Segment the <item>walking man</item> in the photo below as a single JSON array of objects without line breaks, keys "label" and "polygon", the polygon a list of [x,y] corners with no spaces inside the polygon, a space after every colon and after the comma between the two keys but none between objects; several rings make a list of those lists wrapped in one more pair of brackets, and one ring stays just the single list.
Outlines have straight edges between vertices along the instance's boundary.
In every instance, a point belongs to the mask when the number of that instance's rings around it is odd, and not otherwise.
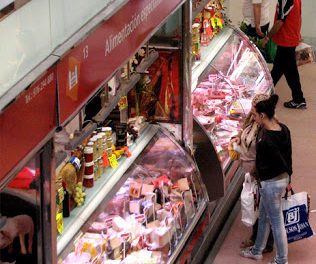
[{"label": "walking man", "polygon": [[301,39],[300,31],[301,25],[301,0],[278,0],[274,24],[270,31],[261,41],[263,48],[271,37],[273,42],[277,44],[277,52],[275,57],[271,74],[275,86],[282,76],[284,74],[292,93],[292,100],[284,103],[284,106],[288,108],[301,109],[306,109],[307,107],[306,102],[301,87],[300,78],[296,62],[295,51],[296,46],[298,46]]}]

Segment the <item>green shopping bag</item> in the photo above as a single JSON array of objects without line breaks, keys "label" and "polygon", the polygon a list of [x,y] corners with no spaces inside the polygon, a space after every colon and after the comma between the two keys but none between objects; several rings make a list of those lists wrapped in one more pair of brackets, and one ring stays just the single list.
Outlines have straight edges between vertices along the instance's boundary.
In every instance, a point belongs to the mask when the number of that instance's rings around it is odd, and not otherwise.
[{"label": "green shopping bag", "polygon": [[277,50],[277,46],[270,38],[265,47],[264,54],[265,52],[265,58],[268,64],[269,63],[273,63]]}]

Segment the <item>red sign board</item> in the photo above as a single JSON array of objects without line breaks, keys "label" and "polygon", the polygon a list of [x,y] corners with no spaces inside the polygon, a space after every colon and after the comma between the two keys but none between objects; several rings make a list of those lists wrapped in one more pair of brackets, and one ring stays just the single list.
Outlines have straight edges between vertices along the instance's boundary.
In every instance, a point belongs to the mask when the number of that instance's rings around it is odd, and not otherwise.
[{"label": "red sign board", "polygon": [[88,37],[61,60],[57,67],[58,71],[58,82],[60,109],[60,123],[63,124],[71,114],[77,111],[82,104],[88,99],[102,83],[130,57],[135,53],[140,46],[145,40],[165,18],[181,4],[184,0],[130,0],[113,16],[94,31]]},{"label": "red sign board", "polygon": [[0,115],[0,181],[33,149],[54,129],[56,128],[56,71],[56,67],[54,67],[48,71],[47,74],[37,81],[34,84]]}]

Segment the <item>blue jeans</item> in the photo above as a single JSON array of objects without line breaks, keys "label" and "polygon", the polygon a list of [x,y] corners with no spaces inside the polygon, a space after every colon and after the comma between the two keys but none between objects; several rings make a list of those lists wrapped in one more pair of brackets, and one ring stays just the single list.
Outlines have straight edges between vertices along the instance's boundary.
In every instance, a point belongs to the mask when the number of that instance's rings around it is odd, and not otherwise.
[{"label": "blue jeans", "polygon": [[270,230],[270,223],[277,251],[276,258],[276,263],[283,264],[287,262],[288,248],[287,237],[286,233],[281,205],[281,198],[282,194],[289,182],[289,177],[287,177],[282,179],[274,181],[262,181],[261,184],[260,192],[261,198],[259,206],[259,215],[258,213],[259,220],[258,231],[256,240],[255,244],[251,250],[253,254],[258,255],[262,254],[262,252],[266,245]]}]

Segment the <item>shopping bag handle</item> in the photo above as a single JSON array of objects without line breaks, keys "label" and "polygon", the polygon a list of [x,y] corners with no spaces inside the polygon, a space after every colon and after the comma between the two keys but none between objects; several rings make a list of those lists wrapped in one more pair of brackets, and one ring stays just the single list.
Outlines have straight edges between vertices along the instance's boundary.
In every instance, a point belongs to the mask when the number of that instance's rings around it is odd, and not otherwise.
[{"label": "shopping bag handle", "polygon": [[288,193],[290,190],[292,196],[294,193],[294,191],[291,185],[290,184],[290,189],[286,188],[284,198],[286,201],[288,197]]}]

